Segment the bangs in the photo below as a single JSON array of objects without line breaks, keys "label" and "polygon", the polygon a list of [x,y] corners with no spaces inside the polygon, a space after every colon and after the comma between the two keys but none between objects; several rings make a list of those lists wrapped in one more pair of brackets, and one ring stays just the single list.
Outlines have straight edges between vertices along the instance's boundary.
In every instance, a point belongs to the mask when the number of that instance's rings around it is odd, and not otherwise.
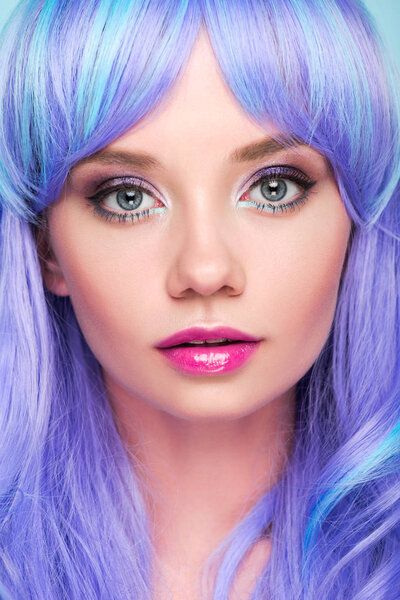
[{"label": "bangs", "polygon": [[[12,65],[2,90],[3,163],[1,167],[4,202],[25,215],[39,211],[57,198],[69,169],[74,163],[104,147],[162,104],[172,86],[178,81],[201,27],[206,28],[224,79],[250,119],[265,127],[273,123],[282,134],[311,145],[329,159],[341,188],[341,192],[353,219],[375,219],[384,208],[398,180],[399,146],[393,140],[398,127],[393,106],[394,101],[381,50],[375,40],[376,34],[368,17],[353,0],[306,0],[176,0],[162,1],[106,0],[82,2],[66,1],[33,1],[23,5],[11,31],[2,41],[6,64]],[[36,17],[32,21],[32,4],[36,6]]]},{"label": "bangs", "polygon": [[398,143],[394,141],[399,128],[395,98],[382,51],[377,42],[377,34],[367,14],[358,3],[351,0],[334,1],[328,0],[279,0],[235,2],[204,0],[206,22],[212,43],[228,85],[249,116],[261,125],[272,122],[283,134],[311,145],[328,158],[340,183],[343,198],[354,219],[374,220],[382,211],[393,192],[400,175],[398,167],[400,157]]},{"label": "bangs", "polygon": [[[162,103],[163,98],[177,79],[194,43],[199,25],[196,6],[183,0],[137,2],[133,0],[89,0],[83,4],[79,0],[49,1],[23,3],[18,15],[14,16],[13,29],[5,32],[2,50],[5,62],[11,65],[7,80],[3,80],[1,124],[2,130],[0,154],[3,158],[4,202],[23,216],[29,218],[56,199],[71,166],[84,157],[97,151],[137,123]],[[36,5],[36,18],[32,21],[32,4]]]}]

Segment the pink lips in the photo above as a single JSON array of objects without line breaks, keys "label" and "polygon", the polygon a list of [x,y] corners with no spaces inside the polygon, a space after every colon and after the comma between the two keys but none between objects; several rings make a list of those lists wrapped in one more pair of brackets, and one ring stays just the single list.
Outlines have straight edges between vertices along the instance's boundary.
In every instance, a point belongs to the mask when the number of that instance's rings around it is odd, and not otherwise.
[{"label": "pink lips", "polygon": [[[202,327],[193,327],[177,333],[159,342],[156,346],[169,362],[178,370],[187,374],[196,375],[227,373],[240,367],[246,362],[260,345],[260,339],[228,327],[218,327],[211,329],[206,329]],[[231,344],[223,343],[213,346],[177,346],[194,340],[214,340],[224,338],[237,341]]]}]

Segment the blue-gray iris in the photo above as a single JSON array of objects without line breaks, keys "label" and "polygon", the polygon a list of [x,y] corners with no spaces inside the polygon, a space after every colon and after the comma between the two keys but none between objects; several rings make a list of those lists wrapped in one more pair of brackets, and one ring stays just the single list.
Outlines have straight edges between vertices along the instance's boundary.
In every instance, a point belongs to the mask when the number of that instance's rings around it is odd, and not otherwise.
[{"label": "blue-gray iris", "polygon": [[117,202],[123,209],[128,210],[132,210],[138,208],[142,201],[143,193],[139,190],[120,190],[117,194]]},{"label": "blue-gray iris", "polygon": [[287,190],[287,186],[284,180],[269,180],[271,181],[264,182],[261,187],[262,194],[264,195],[267,200],[275,202],[283,199],[286,194]]}]

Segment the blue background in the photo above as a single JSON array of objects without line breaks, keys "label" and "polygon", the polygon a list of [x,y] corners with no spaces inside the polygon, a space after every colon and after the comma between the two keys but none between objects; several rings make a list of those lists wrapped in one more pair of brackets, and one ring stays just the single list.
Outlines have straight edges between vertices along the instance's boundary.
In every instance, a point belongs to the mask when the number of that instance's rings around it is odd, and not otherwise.
[{"label": "blue background", "polygon": [[[400,70],[400,0],[364,0],[364,3],[375,18],[379,29],[382,35],[390,49]],[[14,7],[18,4],[18,0],[0,0],[0,28],[2,26]]]}]

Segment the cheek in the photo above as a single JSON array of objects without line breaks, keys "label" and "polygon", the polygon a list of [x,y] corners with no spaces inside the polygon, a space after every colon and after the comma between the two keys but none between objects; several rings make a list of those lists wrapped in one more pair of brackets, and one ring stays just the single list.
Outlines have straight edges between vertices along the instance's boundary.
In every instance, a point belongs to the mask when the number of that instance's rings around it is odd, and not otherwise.
[{"label": "cheek", "polygon": [[344,255],[336,248],[332,248],[332,253],[329,257],[318,253],[317,246],[312,256],[307,252],[299,253],[299,259],[300,263],[296,269],[288,269],[286,274],[289,282],[286,292],[282,294],[282,301],[285,307],[285,318],[283,319],[276,315],[276,320],[280,322],[280,330],[287,340],[288,346],[300,354],[311,354],[315,358],[321,349],[328,335],[333,320],[341,271]]},{"label": "cheek", "polygon": [[140,350],[140,333],[144,322],[149,322],[151,306],[149,300],[152,295],[151,284],[159,279],[151,278],[143,256],[135,253],[135,244],[132,244],[132,228],[127,227],[126,231],[114,229],[107,223],[103,229],[102,224],[85,222],[83,226],[81,221],[64,211],[63,219],[54,217],[52,231],[52,243],[59,263],[66,281],[71,300],[78,322],[87,341],[100,363],[109,362],[111,356],[119,356],[122,350],[127,357]]},{"label": "cheek", "polygon": [[295,379],[301,377],[311,366],[320,352],[328,336],[333,321],[341,275],[343,267],[350,230],[351,223],[341,203],[337,201],[334,205],[334,210],[329,210],[329,204],[320,211],[316,210],[312,219],[305,219],[299,228],[300,218],[292,230],[284,237],[285,243],[276,236],[276,251],[272,252],[270,267],[264,281],[268,281],[268,317],[266,321],[274,351],[274,365],[289,365],[295,368]]}]

